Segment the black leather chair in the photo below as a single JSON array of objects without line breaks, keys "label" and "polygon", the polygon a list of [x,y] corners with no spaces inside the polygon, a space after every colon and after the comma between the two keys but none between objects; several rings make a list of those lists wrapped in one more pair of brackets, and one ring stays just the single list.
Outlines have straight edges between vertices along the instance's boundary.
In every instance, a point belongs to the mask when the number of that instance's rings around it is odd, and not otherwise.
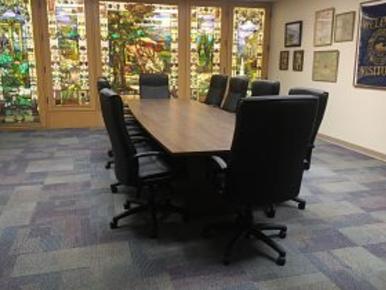
[{"label": "black leather chair", "polygon": [[319,102],[317,114],[314,125],[311,137],[311,142],[306,154],[305,163],[305,167],[308,171],[310,169],[311,165],[312,152],[315,147],[315,140],[322,122],[326,109],[329,97],[329,93],[325,91],[321,90],[305,88],[293,88],[289,90],[289,95],[310,95],[318,97]]},{"label": "black leather chair", "polygon": [[204,230],[204,235],[208,235],[214,230],[234,229],[235,234],[226,247],[223,263],[229,264],[232,251],[236,243],[244,237],[254,237],[261,240],[277,252],[279,256],[275,262],[279,265],[284,265],[286,254],[284,249],[263,232],[278,229],[280,238],[286,238],[287,226],[262,223],[254,223],[253,213],[254,207],[264,207],[273,203],[279,203],[289,200],[298,195],[301,185],[304,168],[303,161],[309,142],[317,107],[317,98],[312,96],[298,96],[296,97],[272,97],[246,98],[241,101],[237,113],[236,124],[230,158],[228,164],[218,156],[212,157],[223,178],[219,180],[219,188],[222,195],[234,209],[237,214],[235,223],[218,223],[206,226]]},{"label": "black leather chair", "polygon": [[239,101],[247,96],[248,86],[249,82],[247,77],[243,76],[240,76],[236,77],[232,77],[230,80],[228,93],[225,99],[225,101],[222,107],[225,110],[231,112],[236,112]]},{"label": "black leather chair", "polygon": [[[150,212],[152,220],[152,228],[151,237],[157,237],[158,233],[158,227],[157,212],[160,210],[166,210],[183,214],[181,209],[172,205],[166,200],[166,196],[156,198],[157,193],[161,193],[161,189],[170,189],[170,182],[173,174],[171,168],[165,160],[166,156],[162,151],[147,151],[139,152],[133,141],[130,137],[127,132],[123,115],[123,104],[120,96],[110,89],[104,89],[100,92],[104,109],[108,112],[107,119],[107,124],[113,150],[115,163],[114,169],[116,177],[120,184],[136,187],[140,193],[145,187],[149,190],[146,201],[135,200],[131,200],[126,203],[127,210],[121,214],[114,217],[110,225],[111,228],[117,228],[119,220],[123,218],[137,213],[146,211]],[[130,208],[132,204],[138,204],[137,207]]]},{"label": "black leather chair", "polygon": [[158,73],[150,74],[144,73],[140,75],[139,83],[140,87],[140,98],[147,99],[163,99],[170,98],[169,79],[167,74]]},{"label": "black leather chair", "polygon": [[280,83],[279,81],[261,80],[257,80],[252,82],[251,87],[251,92],[252,96],[268,96],[279,95],[280,91]]},{"label": "black leather chair", "polygon": [[205,101],[206,104],[215,106],[219,107],[221,104],[223,100],[223,98],[226,92],[227,84],[228,80],[228,76],[224,75],[213,75],[210,80],[210,84],[207,95]]},{"label": "black leather chair", "polygon": [[[130,135],[135,136],[143,136],[145,135],[143,131],[136,121],[134,117],[128,112],[128,108],[124,108],[126,109],[125,119],[126,127]],[[107,78],[102,76],[98,78],[97,82],[97,86],[98,92],[105,88],[111,89],[111,86]],[[105,166],[106,169],[111,169],[112,164],[114,164],[114,160],[108,160]],[[106,116],[103,111],[102,101],[100,95],[100,100],[102,112],[102,114],[104,121],[106,127],[106,123],[105,116]],[[113,153],[111,149],[107,151],[107,155],[111,158],[113,157]],[[117,188],[112,185],[112,190],[114,193],[117,192]]]}]

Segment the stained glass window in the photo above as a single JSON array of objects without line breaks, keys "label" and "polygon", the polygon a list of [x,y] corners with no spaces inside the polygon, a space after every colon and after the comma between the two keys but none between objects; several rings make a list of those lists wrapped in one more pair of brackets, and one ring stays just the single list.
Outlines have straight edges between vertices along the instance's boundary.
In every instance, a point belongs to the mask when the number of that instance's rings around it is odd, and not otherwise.
[{"label": "stained glass window", "polygon": [[37,84],[35,54],[33,39],[31,8],[29,1],[13,0],[0,0],[0,123],[14,123],[39,122],[39,117],[37,97]]},{"label": "stained glass window", "polygon": [[123,95],[134,97],[139,96],[139,86],[138,82],[140,73],[155,73],[162,72],[169,75],[169,80],[172,91],[176,91],[178,87],[178,5],[130,3],[126,3],[110,1],[100,1],[100,22],[102,42],[102,66],[103,74],[108,77],[112,84],[113,88]]},{"label": "stained glass window", "polygon": [[194,99],[201,99],[205,97],[209,84],[212,75],[220,73],[220,59],[221,37],[221,8],[215,7],[199,7],[193,6],[191,9],[191,41],[190,48],[191,70],[191,97]]},{"label": "stained glass window", "polygon": [[53,97],[56,105],[62,106],[71,105],[88,105],[90,101],[89,92],[89,77],[87,49],[84,0],[47,0],[47,6],[49,26],[49,35],[53,88]]},{"label": "stained glass window", "polygon": [[255,8],[246,8],[236,7],[234,10],[234,28],[232,56],[232,75],[247,75],[251,80],[262,78],[263,66],[264,31],[265,13],[265,9]]}]

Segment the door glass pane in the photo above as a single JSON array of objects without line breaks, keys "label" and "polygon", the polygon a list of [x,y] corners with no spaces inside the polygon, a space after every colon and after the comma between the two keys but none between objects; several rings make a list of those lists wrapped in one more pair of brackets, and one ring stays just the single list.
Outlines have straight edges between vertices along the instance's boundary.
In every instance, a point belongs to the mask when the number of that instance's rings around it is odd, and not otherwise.
[{"label": "door glass pane", "polygon": [[108,77],[111,82],[114,89],[123,95],[136,98],[139,94],[139,73],[153,73],[162,72],[168,74],[171,89],[176,91],[178,87],[178,5],[157,4],[127,3],[108,1],[100,1],[100,20],[102,43],[102,56],[103,74]]},{"label": "door glass pane", "polygon": [[51,56],[51,62],[53,86],[53,96],[55,104],[59,106],[74,105],[88,105],[90,101],[89,92],[89,79],[87,49],[84,2],[83,0],[47,0],[47,8],[49,24],[49,40]]},{"label": "door glass pane", "polygon": [[211,76],[220,73],[220,59],[221,37],[221,8],[217,7],[199,7],[193,6],[191,9],[191,41],[190,48],[191,70],[191,95],[193,99],[203,99],[206,95],[208,89]]},{"label": "door glass pane", "polygon": [[265,10],[260,8],[248,8],[236,7],[234,10],[233,44],[232,55],[232,75],[246,75],[252,80],[261,78],[263,70],[263,53],[264,31]]},{"label": "door glass pane", "polygon": [[30,1],[0,0],[0,123],[15,123],[38,122],[39,118],[37,95],[37,84],[35,54],[34,49]]}]

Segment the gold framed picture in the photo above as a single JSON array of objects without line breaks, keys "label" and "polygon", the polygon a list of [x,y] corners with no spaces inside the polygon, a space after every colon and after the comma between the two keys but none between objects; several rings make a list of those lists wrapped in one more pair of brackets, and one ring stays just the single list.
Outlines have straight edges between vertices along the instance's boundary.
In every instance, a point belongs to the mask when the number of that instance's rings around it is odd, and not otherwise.
[{"label": "gold framed picture", "polygon": [[339,50],[329,50],[327,51],[314,51],[313,68],[313,75],[312,77],[313,81],[330,82],[337,82],[338,75],[339,57]]},{"label": "gold framed picture", "polygon": [[334,41],[337,42],[342,42],[353,41],[354,37],[354,31],[356,16],[356,12],[354,11],[353,11],[345,13],[339,14],[336,15],[335,20]]},{"label": "gold framed picture", "polygon": [[299,71],[299,72],[303,71],[304,55],[304,50],[295,50],[293,56],[293,71]]},{"label": "gold framed picture", "polygon": [[331,45],[333,40],[333,36],[334,20],[335,10],[334,8],[330,8],[328,9],[320,10],[315,13],[314,36],[314,46],[318,47]]},{"label": "gold framed picture", "polygon": [[279,69],[282,70],[288,70],[289,68],[289,55],[290,57],[289,51],[281,51],[280,54],[280,58]]}]

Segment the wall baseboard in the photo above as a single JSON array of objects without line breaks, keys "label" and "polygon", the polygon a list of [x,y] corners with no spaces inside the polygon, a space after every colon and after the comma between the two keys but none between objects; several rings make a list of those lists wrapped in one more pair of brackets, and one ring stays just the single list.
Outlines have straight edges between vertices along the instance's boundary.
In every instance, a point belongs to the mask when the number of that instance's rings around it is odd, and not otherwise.
[{"label": "wall baseboard", "polygon": [[328,142],[348,149],[362,154],[381,161],[386,162],[386,154],[381,153],[352,143],[345,141],[342,140],[337,138],[331,137],[327,135],[322,134],[318,134],[318,138],[321,140]]}]

